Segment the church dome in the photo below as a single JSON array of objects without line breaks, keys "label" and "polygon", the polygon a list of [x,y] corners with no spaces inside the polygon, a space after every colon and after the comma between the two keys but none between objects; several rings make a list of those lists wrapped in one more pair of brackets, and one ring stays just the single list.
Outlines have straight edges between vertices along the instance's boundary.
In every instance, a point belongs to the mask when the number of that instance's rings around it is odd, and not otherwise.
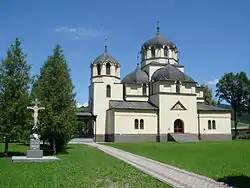
[{"label": "church dome", "polygon": [[102,63],[109,61],[115,64],[119,64],[117,60],[111,55],[109,54],[107,50],[107,46],[105,46],[105,50],[104,53],[103,53],[96,58],[93,62],[93,64]]},{"label": "church dome", "polygon": [[169,46],[170,50],[171,48],[174,49],[177,47],[172,42],[166,39],[158,32],[157,32],[156,36],[155,36],[152,38],[146,41],[143,45],[143,47],[147,47],[146,48],[150,46]]},{"label": "church dome", "polygon": [[125,76],[121,82],[121,83],[126,84],[139,84],[148,83],[149,81],[149,79],[147,73],[141,70],[139,66],[138,66],[135,71],[134,70],[131,74],[130,72],[127,76]]},{"label": "church dome", "polygon": [[177,68],[171,65],[172,64],[167,64],[166,66],[155,71],[153,75],[152,76],[152,81],[169,80],[179,81],[194,82],[196,82],[193,79],[185,74]]},{"label": "church dome", "polygon": [[150,46],[156,46],[154,47],[161,46],[167,46],[171,49],[176,49],[176,47],[174,43],[168,40],[163,36],[161,34],[159,30],[160,30],[159,24],[157,27],[157,32],[156,36],[155,36],[152,38],[146,41],[142,46],[142,47],[146,48]]}]

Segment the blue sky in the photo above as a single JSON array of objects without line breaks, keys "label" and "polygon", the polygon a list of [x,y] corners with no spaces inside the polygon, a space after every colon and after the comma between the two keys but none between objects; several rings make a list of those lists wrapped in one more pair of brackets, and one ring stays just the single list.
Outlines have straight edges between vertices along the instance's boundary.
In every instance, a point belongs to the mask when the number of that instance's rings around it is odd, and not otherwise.
[{"label": "blue sky", "polygon": [[122,1],[108,0],[104,1],[98,0],[76,0],[72,1],[66,0],[44,0],[40,1],[28,0],[0,0],[0,21],[1,25],[0,36],[0,58],[5,58],[7,48],[18,36],[23,42],[23,48],[27,55],[28,63],[32,65],[32,74],[38,73],[47,56],[52,54],[52,49],[59,43],[62,47],[67,61],[71,70],[71,75],[77,96],[77,101],[82,104],[88,101],[88,86],[90,82],[90,62],[104,51],[104,39],[108,37],[108,50],[121,64],[121,73],[122,77],[136,68],[136,57],[141,45],[156,33],[156,21],[160,20],[160,32],[168,39],[175,43],[180,52],[180,64],[185,66],[185,72],[200,83],[209,83],[211,88],[215,88],[214,81],[222,76],[226,72],[234,72],[245,71],[249,76],[250,72],[250,10],[249,12],[250,2],[243,0],[236,1],[232,0],[190,0],[186,1],[176,0],[160,0],[148,1],[132,0]]}]

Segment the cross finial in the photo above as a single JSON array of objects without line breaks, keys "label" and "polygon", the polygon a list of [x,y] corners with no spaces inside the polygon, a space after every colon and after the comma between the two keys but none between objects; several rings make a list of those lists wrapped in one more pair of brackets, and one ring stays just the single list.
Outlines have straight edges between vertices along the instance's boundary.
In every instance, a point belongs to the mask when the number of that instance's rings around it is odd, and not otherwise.
[{"label": "cross finial", "polygon": [[105,38],[105,52],[107,52],[107,38]]},{"label": "cross finial", "polygon": [[39,105],[37,104],[41,104],[40,103],[36,97],[34,101],[32,101],[32,104]]},{"label": "cross finial", "polygon": [[159,23],[160,25],[159,20],[157,20],[157,34],[159,34],[160,30],[160,28]]}]

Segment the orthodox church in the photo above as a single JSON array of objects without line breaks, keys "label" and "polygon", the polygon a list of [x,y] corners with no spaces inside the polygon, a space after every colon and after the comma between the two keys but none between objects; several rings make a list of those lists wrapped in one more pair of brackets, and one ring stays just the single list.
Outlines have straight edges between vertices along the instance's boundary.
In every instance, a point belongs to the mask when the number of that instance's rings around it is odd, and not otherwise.
[{"label": "orthodox church", "polygon": [[204,104],[203,88],[194,80],[184,72],[184,66],[181,65],[178,58],[178,50],[175,44],[164,37],[160,32],[159,26],[158,28],[155,36],[144,43],[140,48],[141,62],[133,71],[121,79],[120,74],[121,65],[109,52],[106,45],[104,52],[91,63],[91,76],[89,90],[89,103],[90,113],[97,119],[92,123],[93,129],[93,134],[95,142],[154,142],[177,141],[221,140],[231,140],[231,113],[229,110]]}]

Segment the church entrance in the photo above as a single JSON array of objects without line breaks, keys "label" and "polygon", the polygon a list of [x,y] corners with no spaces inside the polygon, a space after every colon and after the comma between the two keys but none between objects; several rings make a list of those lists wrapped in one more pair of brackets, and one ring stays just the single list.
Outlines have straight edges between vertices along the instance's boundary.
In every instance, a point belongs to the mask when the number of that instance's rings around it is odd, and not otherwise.
[{"label": "church entrance", "polygon": [[174,133],[184,133],[184,122],[182,120],[178,119],[176,121],[175,119],[174,126]]}]

